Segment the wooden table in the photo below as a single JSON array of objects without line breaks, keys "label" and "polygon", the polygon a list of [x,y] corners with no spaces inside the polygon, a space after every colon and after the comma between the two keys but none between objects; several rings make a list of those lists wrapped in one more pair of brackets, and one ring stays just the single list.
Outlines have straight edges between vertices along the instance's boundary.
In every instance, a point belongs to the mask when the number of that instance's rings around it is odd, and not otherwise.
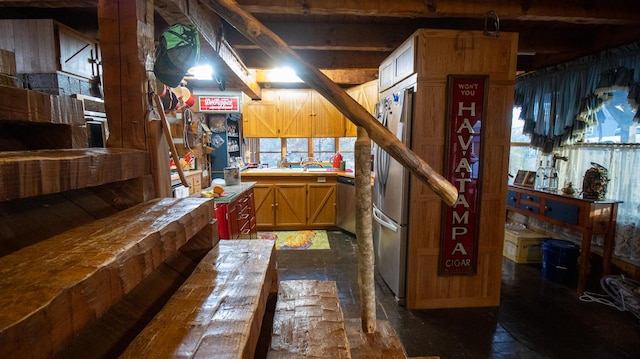
[{"label": "wooden table", "polygon": [[584,292],[590,269],[591,240],[594,234],[601,234],[605,235],[603,254],[602,274],[606,275],[610,273],[615,236],[616,222],[618,204],[623,202],[616,200],[594,200],[584,199],[580,196],[559,194],[554,192],[540,191],[517,186],[509,186],[507,194],[507,209],[521,214],[580,232],[582,236],[581,245],[581,255],[579,261],[579,267],[577,289],[579,295]]}]

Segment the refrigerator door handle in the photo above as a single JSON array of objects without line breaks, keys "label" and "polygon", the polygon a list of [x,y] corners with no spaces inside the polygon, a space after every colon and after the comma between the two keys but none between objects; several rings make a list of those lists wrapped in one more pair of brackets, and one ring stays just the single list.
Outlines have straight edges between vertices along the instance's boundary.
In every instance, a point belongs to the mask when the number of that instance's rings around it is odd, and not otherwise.
[{"label": "refrigerator door handle", "polygon": [[373,217],[376,222],[394,232],[397,232],[399,228],[393,223],[385,218],[383,217],[386,217],[380,210],[374,207],[373,210]]}]

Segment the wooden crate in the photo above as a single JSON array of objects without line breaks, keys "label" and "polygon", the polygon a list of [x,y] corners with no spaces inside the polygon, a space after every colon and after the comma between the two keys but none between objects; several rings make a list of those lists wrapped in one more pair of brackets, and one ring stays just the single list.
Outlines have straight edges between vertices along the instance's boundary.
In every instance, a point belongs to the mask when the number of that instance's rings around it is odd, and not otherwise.
[{"label": "wooden crate", "polygon": [[549,237],[543,234],[526,229],[525,230],[519,231],[505,230],[504,238],[503,255],[509,259],[517,263],[542,263],[542,242]]}]

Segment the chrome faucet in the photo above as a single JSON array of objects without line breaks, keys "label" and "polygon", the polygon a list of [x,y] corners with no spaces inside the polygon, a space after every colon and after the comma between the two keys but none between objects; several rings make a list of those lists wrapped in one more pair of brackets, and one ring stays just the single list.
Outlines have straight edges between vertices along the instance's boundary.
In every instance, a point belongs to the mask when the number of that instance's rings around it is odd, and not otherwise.
[{"label": "chrome faucet", "polygon": [[308,158],[301,160],[300,164],[303,169],[304,173],[305,172],[307,171],[309,167],[317,166],[318,167],[322,167],[321,163],[316,159],[312,157],[308,157]]}]

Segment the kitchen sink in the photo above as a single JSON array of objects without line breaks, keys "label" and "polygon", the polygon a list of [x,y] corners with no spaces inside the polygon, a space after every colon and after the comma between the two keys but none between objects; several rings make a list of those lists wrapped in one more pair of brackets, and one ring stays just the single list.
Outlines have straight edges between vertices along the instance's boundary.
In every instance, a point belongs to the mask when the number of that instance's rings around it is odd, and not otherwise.
[{"label": "kitchen sink", "polygon": [[249,170],[250,172],[257,173],[265,173],[284,172],[290,173],[293,172],[303,172],[303,168],[279,168],[275,167],[277,168],[253,168]]}]

